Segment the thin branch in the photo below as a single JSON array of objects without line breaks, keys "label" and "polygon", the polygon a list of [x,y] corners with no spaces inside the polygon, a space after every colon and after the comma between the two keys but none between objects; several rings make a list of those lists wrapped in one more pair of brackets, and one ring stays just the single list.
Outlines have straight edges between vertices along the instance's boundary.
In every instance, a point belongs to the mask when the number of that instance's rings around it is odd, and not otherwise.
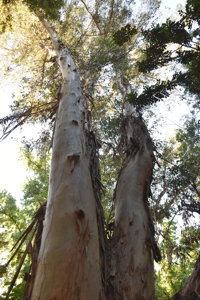
[{"label": "thin branch", "polygon": [[25,231],[19,238],[15,244],[10,251],[11,252],[12,252],[14,248],[18,245],[18,246],[8,261],[7,260],[6,266],[10,265],[9,264],[13,259],[18,252],[23,243],[26,239],[29,234],[34,226],[36,222],[36,220],[34,220],[28,227]]},{"label": "thin branch", "polygon": [[187,204],[184,199],[183,201],[182,199],[181,204],[183,209],[185,208],[191,212],[197,212],[195,213],[200,214],[200,206],[199,202],[195,201],[194,202],[193,204]]},{"label": "thin branch", "polygon": [[1,209],[0,214],[3,214],[12,220],[15,225],[18,229],[20,232],[20,228],[17,223],[17,220],[13,217],[7,213],[5,212],[7,211],[2,210]]},{"label": "thin branch", "polygon": [[1,45],[0,48],[1,49],[12,52],[16,52],[18,50],[16,49],[12,49],[5,47]]},{"label": "thin branch", "polygon": [[[50,120],[56,111],[58,106],[58,102],[53,101],[48,103],[43,103],[39,105],[32,105],[34,106],[28,108],[24,111],[8,116],[4,118],[0,119],[0,124],[4,127],[2,136],[0,136],[0,142],[2,141],[9,135],[17,128],[25,123],[28,119],[32,117],[36,119],[37,120],[40,116],[45,115],[45,120],[46,120],[50,118]],[[7,126],[3,125],[5,124],[9,124]]]},{"label": "thin branch", "polygon": [[23,264],[27,254],[28,254],[29,249],[31,245],[31,242],[34,237],[36,230],[36,228],[35,228],[31,237],[29,241],[25,251],[21,259],[14,276],[10,285],[5,299],[8,300],[9,298],[10,292],[11,292],[16,281],[19,273]]},{"label": "thin branch", "polygon": [[92,18],[96,26],[99,31],[100,35],[102,35],[102,32],[100,27],[96,19],[94,13],[93,15],[91,11],[90,13],[90,11],[84,0],[81,0],[81,1],[83,4],[85,8]]},{"label": "thin branch", "polygon": [[0,137],[0,141],[3,141],[8,135],[12,133],[15,129],[24,124],[24,123],[28,118],[30,115],[31,114],[24,116],[24,118],[18,123],[8,131],[5,133]]},{"label": "thin branch", "polygon": [[41,87],[43,84],[44,77],[45,69],[46,62],[49,52],[47,49],[45,56],[43,60],[42,71],[42,76],[41,83]]},{"label": "thin branch", "polygon": [[199,52],[199,50],[195,47],[182,43],[181,46],[184,47],[194,50]]},{"label": "thin branch", "polygon": [[109,23],[110,24],[112,20],[113,14],[114,4],[115,0],[111,0],[110,10]]},{"label": "thin branch", "polygon": [[191,184],[196,193],[197,193],[198,197],[200,197],[200,192],[199,192],[195,183],[193,183]]},{"label": "thin branch", "polygon": [[[13,250],[24,237],[24,235],[26,239],[26,237],[32,229],[35,223],[35,221],[34,219],[31,223],[21,235],[16,242],[10,251],[11,253]],[[10,262],[6,263],[9,264],[9,263]]]},{"label": "thin branch", "polygon": [[169,222],[167,229],[166,229],[164,234],[163,232],[163,237],[166,238],[166,236],[168,233],[170,229],[170,227],[172,224],[176,216],[180,211],[179,208],[178,210],[174,212],[174,214],[172,218]]},{"label": "thin branch", "polygon": [[115,0],[111,0],[110,3],[110,7],[109,18],[106,30],[105,29],[105,34],[108,34],[110,27],[110,26],[112,19],[113,15],[114,5]]}]

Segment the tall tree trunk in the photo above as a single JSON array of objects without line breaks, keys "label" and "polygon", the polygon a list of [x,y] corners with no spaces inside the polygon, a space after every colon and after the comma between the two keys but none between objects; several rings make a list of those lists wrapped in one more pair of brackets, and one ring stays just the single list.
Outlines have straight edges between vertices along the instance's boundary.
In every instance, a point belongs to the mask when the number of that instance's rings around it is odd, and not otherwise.
[{"label": "tall tree trunk", "polygon": [[129,114],[124,121],[125,137],[127,146],[126,153],[127,156],[120,171],[116,188],[114,200],[115,210],[115,221],[113,237],[110,242],[110,255],[109,259],[110,265],[108,276],[110,281],[108,294],[115,294],[115,299],[155,299],[154,288],[154,277],[153,254],[157,261],[160,259],[160,254],[154,239],[154,228],[147,201],[149,196],[151,179],[154,162],[153,147],[152,141],[145,125],[140,117],[135,117]]},{"label": "tall tree trunk", "polygon": [[[60,102],[57,114],[55,131],[53,144],[50,183],[45,220],[35,280],[31,298],[33,300],[40,299],[42,300],[53,299],[61,300],[66,299],[104,299],[104,295],[102,281],[102,266],[100,253],[99,232],[98,228],[96,199],[98,198],[94,191],[94,183],[91,176],[90,159],[91,151],[89,141],[90,134],[85,133],[85,123],[87,111],[87,105],[82,96],[80,82],[78,72],[68,50],[58,39],[55,32],[46,21],[42,21],[51,36],[60,66],[63,78],[62,87],[60,93]],[[102,214],[99,218],[103,218]]]}]

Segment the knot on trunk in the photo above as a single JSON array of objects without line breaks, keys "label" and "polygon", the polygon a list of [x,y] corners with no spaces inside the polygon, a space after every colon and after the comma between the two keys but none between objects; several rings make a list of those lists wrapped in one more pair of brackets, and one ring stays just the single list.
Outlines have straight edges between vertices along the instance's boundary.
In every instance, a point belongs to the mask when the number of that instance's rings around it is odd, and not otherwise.
[{"label": "knot on trunk", "polygon": [[84,218],[85,214],[83,210],[81,209],[77,209],[75,212],[78,218],[78,219],[82,220]]}]

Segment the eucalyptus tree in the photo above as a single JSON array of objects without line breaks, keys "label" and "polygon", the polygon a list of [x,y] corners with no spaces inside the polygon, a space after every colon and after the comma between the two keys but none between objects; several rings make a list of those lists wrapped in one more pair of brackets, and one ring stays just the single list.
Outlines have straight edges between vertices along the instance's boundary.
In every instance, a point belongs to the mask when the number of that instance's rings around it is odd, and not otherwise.
[{"label": "eucalyptus tree", "polygon": [[[157,95],[164,98],[168,93],[177,86],[183,86],[186,92],[187,102],[192,104],[194,113],[198,111],[199,107],[199,50],[199,35],[200,13],[198,0],[188,0],[185,7],[185,11],[180,11],[180,17],[178,21],[167,20],[165,23],[154,26],[150,29],[144,31],[144,37],[147,43],[143,59],[138,63],[140,72],[154,72],[173,64],[175,67],[173,71],[171,79],[166,82],[162,81],[158,81],[155,86],[146,90],[146,95],[149,95],[152,103],[157,100],[152,96],[157,90]],[[199,138],[194,136],[198,121],[191,118],[190,124],[187,124],[186,133],[180,131],[176,138],[181,144],[179,156],[174,158],[174,165],[170,168],[170,175],[166,181],[165,171],[162,178],[164,187],[159,196],[160,200],[166,192],[167,180],[169,185],[168,190],[171,200],[160,206],[164,211],[164,216],[168,217],[169,211],[163,208],[172,207],[171,214],[181,214],[185,223],[187,223],[189,218],[195,213],[199,214],[199,174],[196,168],[198,169],[198,152]],[[199,258],[198,256],[194,271],[184,286],[172,299],[199,299],[198,281],[199,267]],[[129,96],[130,102],[136,105],[140,105],[139,99],[143,99],[132,92]],[[189,246],[187,241],[185,241],[185,247]],[[190,139],[190,135],[194,137]],[[191,233],[191,241],[193,239]],[[197,233],[197,240],[199,238]]]},{"label": "eucalyptus tree", "polygon": [[[9,192],[2,190],[0,193],[1,204],[0,205],[0,226],[1,230],[0,257],[0,271],[1,291],[0,299],[6,299],[7,290],[9,290],[9,299],[22,299],[26,283],[24,279],[28,276],[30,269],[30,255],[23,256],[27,250],[27,246],[34,227],[36,222],[33,222],[33,212],[36,212],[41,205],[46,201],[48,189],[50,155],[47,151],[49,145],[48,140],[50,137],[47,131],[43,130],[40,138],[36,140],[27,140],[24,138],[22,142],[23,146],[20,150],[20,158],[26,166],[28,175],[22,188],[23,194],[22,198],[17,201],[13,198]],[[28,248],[28,253],[30,253],[30,244]],[[32,226],[31,230],[28,229]]]},{"label": "eucalyptus tree", "polygon": [[[199,99],[199,76],[198,71],[199,67],[200,37],[199,29],[200,19],[200,13],[198,1],[194,0],[187,0],[184,11],[179,11],[179,20],[176,21],[168,19],[165,23],[153,25],[150,29],[144,31],[143,36],[147,43],[144,52],[144,57],[138,64],[140,72],[151,72],[174,63],[176,64],[171,77],[167,82],[162,81],[155,84],[155,89],[165,97],[165,93],[171,91],[176,86],[182,86],[191,94],[195,94]],[[134,101],[134,96],[132,100]],[[136,102],[140,99],[138,98]]]},{"label": "eucalyptus tree", "polygon": [[[8,287],[12,281],[14,275],[20,259],[23,253],[24,249],[20,248],[17,254],[13,258],[9,255],[11,249],[25,229],[28,223],[26,223],[27,215],[17,206],[16,201],[11,194],[4,190],[0,192],[0,202],[1,200],[0,209],[0,226],[1,230],[0,235],[1,240],[0,245],[0,278],[1,290],[0,299],[4,299],[7,292]],[[16,283],[12,291],[11,295],[11,299],[21,299],[25,285],[24,281],[19,279]],[[22,271],[24,273],[29,270],[30,261],[26,260],[23,266]],[[8,258],[12,258],[10,262]]]},{"label": "eucalyptus tree", "polygon": [[172,299],[188,297],[187,299],[198,299],[198,289],[199,283],[198,279],[199,269],[199,234],[199,215],[200,211],[199,198],[199,138],[197,125],[197,121],[192,113],[192,116],[188,115],[182,128],[177,130],[175,137],[168,142],[162,143],[157,154],[158,158],[158,164],[155,171],[152,186],[152,200],[150,199],[154,219],[157,224],[157,230],[159,233],[159,244],[163,258],[156,273],[156,286],[158,298],[163,294],[163,299],[168,299],[174,294],[176,295]]},{"label": "eucalyptus tree", "polygon": [[[17,37],[28,47],[23,56],[17,47],[14,67],[19,66],[19,58],[30,59],[31,65],[24,63],[20,68],[26,75],[21,78],[24,90],[12,106],[12,115],[1,120],[4,127],[3,138],[15,128],[28,121],[41,121],[53,119],[56,111],[49,192],[41,243],[37,238],[33,248],[32,274],[27,283],[25,296],[29,299],[69,298],[74,299],[155,299],[153,273],[153,256],[158,262],[161,257],[154,238],[155,232],[147,201],[149,196],[154,162],[153,143],[140,113],[128,101],[133,87],[139,90],[137,85],[150,79],[143,75],[139,76],[135,68],[136,61],[140,55],[141,40],[140,35],[142,28],[148,27],[158,5],[156,0],[150,6],[148,1],[144,1],[140,19],[136,18],[133,23],[133,3],[111,1],[108,6],[106,1],[91,3],[85,1],[71,2],[66,6],[60,7],[64,3],[56,2],[61,12],[61,20],[56,20],[48,6],[38,3],[34,6],[32,2],[24,1],[39,18],[27,11],[30,16],[25,27],[24,34],[29,30],[35,33],[35,49],[21,36]],[[108,242],[106,235],[103,210],[101,204],[101,192],[102,188],[99,167],[99,154],[100,142],[107,134],[99,126],[108,124],[109,119],[119,127],[118,138],[113,146],[113,135],[108,136],[107,151],[116,151],[116,144],[119,144],[118,151],[124,158],[119,174],[114,194],[114,215],[113,234]],[[5,6],[11,9],[16,6],[14,1],[10,1]],[[19,19],[20,11],[16,11],[11,17]],[[13,23],[13,28],[19,24],[23,29],[22,22]],[[23,4],[17,3],[17,7],[27,9]],[[99,132],[99,139],[95,135],[94,128]],[[39,62],[34,60],[34,55],[39,58]],[[94,117],[94,126],[91,117],[91,111]],[[12,36],[11,28],[8,35]],[[4,31],[3,38],[8,34]],[[15,47],[11,44],[11,51]],[[102,146],[104,153],[106,147]],[[125,29],[120,29],[123,24]],[[112,129],[112,134],[117,132]],[[51,21],[46,21],[45,17]]]}]

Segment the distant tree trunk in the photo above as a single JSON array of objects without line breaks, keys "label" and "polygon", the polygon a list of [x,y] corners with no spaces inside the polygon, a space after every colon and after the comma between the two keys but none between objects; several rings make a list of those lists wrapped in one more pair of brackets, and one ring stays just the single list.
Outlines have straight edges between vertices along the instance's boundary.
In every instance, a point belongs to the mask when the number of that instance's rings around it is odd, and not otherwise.
[{"label": "distant tree trunk", "polygon": [[191,275],[187,280],[185,284],[181,290],[172,297],[171,300],[200,300],[200,256],[199,256],[195,264],[194,270]]},{"label": "distant tree trunk", "polygon": [[[91,147],[95,145],[95,140],[92,133],[86,133],[87,105],[82,96],[79,76],[75,65],[71,57],[67,48],[58,40],[55,32],[45,20],[44,24],[52,39],[62,73],[63,79],[62,87],[60,93],[60,102],[57,114],[55,131],[53,143],[50,182],[46,213],[40,251],[37,264],[37,269],[31,299],[34,300],[39,299],[43,300],[52,299],[104,299],[104,295],[102,281],[102,269],[99,236],[103,231],[99,229],[103,222],[103,216],[98,216],[101,221],[98,227],[97,212],[101,211],[101,207],[96,204],[98,188],[95,192],[94,178],[91,177],[91,156],[92,152]],[[104,246],[102,236],[101,251]],[[98,166],[93,165],[93,169],[98,168]],[[95,155],[96,148],[92,153]],[[93,164],[95,159],[94,155]]]}]

